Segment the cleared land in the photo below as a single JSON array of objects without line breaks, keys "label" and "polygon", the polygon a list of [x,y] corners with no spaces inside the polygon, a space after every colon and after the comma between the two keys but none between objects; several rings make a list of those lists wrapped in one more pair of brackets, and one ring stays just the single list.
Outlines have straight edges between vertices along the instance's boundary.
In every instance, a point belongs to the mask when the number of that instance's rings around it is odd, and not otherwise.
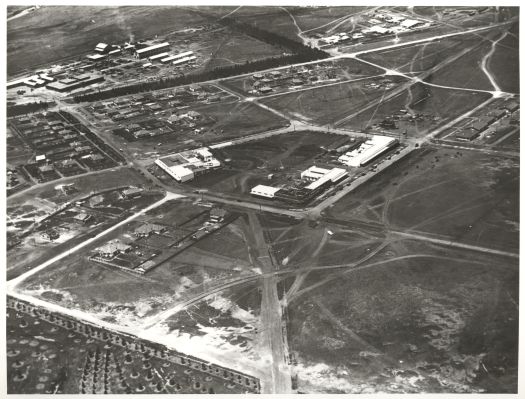
[{"label": "cleared land", "polygon": [[416,151],[393,167],[381,173],[369,181],[366,186],[362,186],[336,203],[334,207],[327,212],[333,218],[347,220],[359,220],[376,227],[398,229],[404,232],[420,232],[449,240],[509,251],[517,253],[519,245],[519,211],[518,198],[514,193],[518,191],[519,177],[518,159],[478,152],[449,149],[425,148]]},{"label": "cleared land", "polygon": [[373,100],[377,100],[404,81],[402,77],[384,77],[367,79],[356,82],[344,83],[297,92],[293,92],[260,100],[261,102],[290,116],[310,123],[315,123],[323,125],[333,123],[358,110]]},{"label": "cleared land", "polygon": [[[326,283],[310,290],[307,282],[302,285],[305,295],[297,294],[288,301],[288,329],[290,349],[294,360],[299,392],[311,393],[441,392],[515,392],[517,380],[516,330],[518,321],[517,300],[518,291],[517,264],[500,259],[445,250],[419,243],[404,241],[388,246],[359,270],[349,269],[343,272],[318,275],[316,280]],[[402,259],[407,254],[413,259]]]}]

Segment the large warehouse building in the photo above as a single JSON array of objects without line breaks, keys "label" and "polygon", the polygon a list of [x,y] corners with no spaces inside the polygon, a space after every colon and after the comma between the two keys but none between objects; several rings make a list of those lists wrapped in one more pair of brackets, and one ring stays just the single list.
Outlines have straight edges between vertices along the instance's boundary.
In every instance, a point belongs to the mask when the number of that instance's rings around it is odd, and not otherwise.
[{"label": "large warehouse building", "polygon": [[161,158],[154,162],[158,166],[174,179],[179,182],[184,182],[192,180],[197,176],[213,169],[220,167],[220,161],[214,158],[213,155],[207,147],[197,149],[183,152]]},{"label": "large warehouse building", "polygon": [[369,139],[357,148],[351,151],[346,153],[338,158],[340,162],[348,166],[355,167],[360,167],[365,165],[385,152],[398,144],[398,140],[394,138],[385,136],[374,135]]},{"label": "large warehouse building", "polygon": [[157,54],[163,53],[168,51],[169,50],[170,44],[167,42],[152,45],[144,48],[138,49],[135,52],[136,57],[140,59],[148,58]]},{"label": "large warehouse building", "polygon": [[66,78],[59,80],[60,81],[50,83],[46,86],[48,89],[60,92],[67,92],[96,83],[104,81],[104,76],[100,75],[89,75],[85,74],[83,75],[79,75],[74,77]]}]

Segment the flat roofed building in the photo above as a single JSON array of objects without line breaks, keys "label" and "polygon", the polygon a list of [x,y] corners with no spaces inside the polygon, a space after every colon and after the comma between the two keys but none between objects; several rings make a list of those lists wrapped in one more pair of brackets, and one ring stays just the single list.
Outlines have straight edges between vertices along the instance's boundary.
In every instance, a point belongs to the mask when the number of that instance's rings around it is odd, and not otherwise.
[{"label": "flat roofed building", "polygon": [[169,49],[170,45],[168,42],[164,42],[158,44],[152,45],[141,49],[137,49],[135,50],[136,56],[140,59],[146,58],[151,56],[157,54],[164,52],[168,49]]},{"label": "flat roofed building", "polygon": [[182,165],[177,165],[169,167],[162,162],[158,160],[155,163],[158,165],[177,181],[182,182],[190,181],[194,178],[194,174],[192,170]]},{"label": "flat roofed building", "polygon": [[312,181],[316,180],[322,177],[330,171],[329,169],[320,168],[315,166],[313,166],[302,172],[301,173],[301,179]]},{"label": "flat roofed building", "polygon": [[189,52],[181,53],[169,56],[161,60],[162,63],[166,63],[174,60],[181,59],[185,58],[189,56],[194,53],[191,51],[187,51]]},{"label": "flat roofed building", "polygon": [[49,89],[60,92],[65,92],[73,90],[93,84],[98,83],[104,81],[104,76],[100,75],[93,75],[88,78],[81,80],[63,79],[66,81],[71,83],[65,83],[61,81],[49,83],[46,87]]},{"label": "flat roofed building", "polygon": [[197,175],[204,173],[208,170],[218,168],[221,164],[219,160],[215,159],[207,147],[203,147],[198,149],[186,151],[161,158],[155,161],[155,164],[168,173],[172,177],[179,182],[183,182],[191,180]]},{"label": "flat roofed building", "polygon": [[259,196],[267,198],[274,198],[276,193],[280,190],[280,188],[263,185],[258,185],[254,187],[253,187],[250,193],[252,195]]},{"label": "flat roofed building", "polygon": [[405,28],[411,28],[424,24],[424,22],[419,20],[410,19],[406,19],[400,23],[401,26]]},{"label": "flat roofed building", "polygon": [[334,168],[329,171],[317,180],[306,186],[306,189],[311,190],[315,190],[321,186],[334,183],[340,180],[348,174],[346,170],[339,168]]},{"label": "flat roofed building", "polygon": [[170,55],[166,52],[162,52],[162,53],[154,55],[150,57],[149,58],[150,61],[152,61],[168,57]]},{"label": "flat roofed building", "polygon": [[87,55],[86,58],[92,61],[98,61],[102,59],[106,58],[106,55],[102,54],[89,54],[91,55]]},{"label": "flat roofed building", "polygon": [[104,53],[108,51],[109,51],[110,46],[108,44],[104,43],[100,42],[102,43],[98,43],[95,48],[95,51],[100,53]]},{"label": "flat roofed building", "polygon": [[397,144],[398,140],[394,138],[385,136],[374,135],[364,143],[361,144],[358,148],[346,153],[338,158],[338,161],[348,166],[357,167],[363,166]]},{"label": "flat roofed building", "polygon": [[181,64],[187,62],[191,61],[196,59],[196,56],[188,56],[190,57],[186,57],[178,59],[172,62],[173,65]]},{"label": "flat roofed building", "polygon": [[40,78],[48,82],[52,82],[56,80],[55,79],[46,74],[42,74],[41,73]]}]

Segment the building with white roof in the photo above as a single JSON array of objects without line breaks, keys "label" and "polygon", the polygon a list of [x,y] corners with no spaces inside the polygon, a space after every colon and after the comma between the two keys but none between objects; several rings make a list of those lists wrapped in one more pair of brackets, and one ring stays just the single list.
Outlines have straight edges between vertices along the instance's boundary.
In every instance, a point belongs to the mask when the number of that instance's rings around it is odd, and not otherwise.
[{"label": "building with white roof", "polygon": [[157,54],[150,57],[149,58],[150,61],[154,61],[156,60],[165,58],[169,56],[169,53],[165,52],[163,52],[158,54]]},{"label": "building with white roof", "polygon": [[213,157],[213,155],[207,147],[197,149],[183,152],[161,158],[154,162],[158,166],[178,182],[184,182],[192,180],[198,175],[205,173],[206,171],[220,167],[221,163]]},{"label": "building with white roof", "polygon": [[186,57],[178,59],[172,62],[173,65],[176,65],[188,62],[196,59],[197,57],[193,55],[193,56]]},{"label": "building with white roof", "polygon": [[91,55],[87,55],[86,58],[93,61],[97,61],[105,58],[107,56],[103,54],[89,54]]},{"label": "building with white roof", "polygon": [[406,19],[400,23],[401,26],[405,28],[411,28],[424,24],[424,22],[419,20],[410,19]]},{"label": "building with white roof", "polygon": [[107,52],[109,49],[109,45],[105,43],[98,43],[95,48],[95,51],[101,53]]},{"label": "building with white roof", "polygon": [[274,198],[276,191],[277,193],[280,189],[281,188],[262,185],[258,185],[254,187],[253,187],[250,193],[252,195],[259,196],[267,198]]},{"label": "building with white roof", "polygon": [[319,178],[313,181],[308,186],[304,187],[309,190],[315,190],[324,185],[329,184],[335,183],[341,179],[349,173],[346,170],[341,168],[332,168],[334,169],[328,170]]},{"label": "building with white roof", "polygon": [[322,177],[330,171],[329,169],[320,168],[315,166],[311,166],[311,167],[301,173],[301,179],[310,180],[308,181],[313,181],[317,180]]},{"label": "building with white roof", "polygon": [[165,52],[169,49],[170,45],[168,42],[163,42],[140,49],[136,49],[135,52],[137,58],[141,59],[149,57],[160,53]]},{"label": "building with white roof", "polygon": [[373,135],[372,137],[355,149],[342,155],[338,158],[339,162],[352,167],[360,167],[366,164],[397,144],[398,140],[394,138],[385,136]]}]

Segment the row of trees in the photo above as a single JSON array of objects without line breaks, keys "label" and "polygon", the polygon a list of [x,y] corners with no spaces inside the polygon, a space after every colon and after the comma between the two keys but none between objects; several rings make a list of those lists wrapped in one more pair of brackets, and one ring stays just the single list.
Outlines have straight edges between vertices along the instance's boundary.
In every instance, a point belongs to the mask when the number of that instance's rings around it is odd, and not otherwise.
[{"label": "row of trees", "polygon": [[112,88],[92,93],[74,96],[74,102],[90,102],[103,100],[120,96],[128,95],[191,84],[240,75],[292,64],[313,61],[328,58],[329,54],[319,49],[310,47],[284,36],[258,28],[249,24],[243,23],[230,18],[225,18],[219,22],[229,27],[240,31],[261,41],[287,49],[293,54],[278,56],[252,61],[247,61],[243,64],[239,64],[217,67],[211,70],[203,71],[150,81]]},{"label": "row of trees", "polygon": [[267,31],[250,24],[238,21],[231,17],[227,17],[219,20],[220,23],[231,28],[239,31],[260,41],[262,41],[274,46],[278,46],[286,49],[295,54],[302,54],[310,57],[309,61],[327,58],[330,55],[322,50],[304,44],[300,42],[274,32]]},{"label": "row of trees", "polygon": [[242,74],[255,72],[263,70],[291,64],[312,61],[310,55],[302,53],[300,54],[286,55],[253,61],[248,61],[243,64],[237,64],[215,68],[210,70],[167,78],[162,78],[154,81],[142,82],[129,85],[112,88],[88,94],[75,96],[73,101],[80,102],[90,102],[103,100],[115,97],[168,88],[212,80],[225,78]]},{"label": "row of trees", "polygon": [[8,105],[6,113],[7,117],[11,117],[26,114],[33,113],[48,109],[56,104],[53,102],[45,102],[41,101],[39,102],[35,102],[23,104]]}]

